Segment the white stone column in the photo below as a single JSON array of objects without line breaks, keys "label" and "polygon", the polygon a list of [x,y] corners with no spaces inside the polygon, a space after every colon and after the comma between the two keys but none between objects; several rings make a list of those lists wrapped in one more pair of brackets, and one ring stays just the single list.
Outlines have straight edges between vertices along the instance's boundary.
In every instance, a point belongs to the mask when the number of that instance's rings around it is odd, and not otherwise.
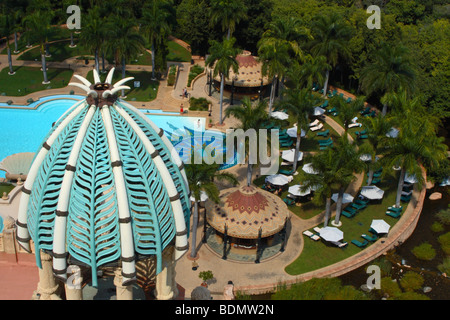
[{"label": "white stone column", "polygon": [[114,284],[116,287],[116,294],[117,300],[133,300],[133,294],[132,290],[133,286],[131,284],[126,286],[122,285],[123,278],[122,275],[122,269],[118,267],[115,271]]},{"label": "white stone column", "polygon": [[178,296],[178,292],[177,285],[175,279],[176,272],[175,271],[176,262],[175,259],[175,253],[172,247],[164,251],[162,255],[162,271],[156,276],[156,280],[155,297],[159,300],[169,300],[174,299]]},{"label": "white stone column", "polygon": [[37,291],[36,293],[40,295],[39,300],[56,300],[61,299],[57,293],[58,289],[59,289],[59,285],[53,275],[52,266],[52,256],[42,251],[40,253],[42,268],[43,269],[39,269],[39,281]]}]

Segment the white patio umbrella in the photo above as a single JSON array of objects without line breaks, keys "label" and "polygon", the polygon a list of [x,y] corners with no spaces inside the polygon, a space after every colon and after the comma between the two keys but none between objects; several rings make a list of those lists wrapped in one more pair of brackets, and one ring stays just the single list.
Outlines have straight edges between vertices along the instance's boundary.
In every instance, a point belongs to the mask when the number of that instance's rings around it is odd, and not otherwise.
[{"label": "white patio umbrella", "polygon": [[368,199],[373,200],[378,200],[383,198],[384,194],[384,190],[381,189],[376,186],[365,186],[361,188],[361,193],[359,193]]},{"label": "white patio umbrella", "polygon": [[317,174],[319,173],[312,168],[312,164],[310,163],[307,164],[303,165],[302,170],[307,173],[312,174]]},{"label": "white patio umbrella", "polygon": [[372,159],[372,158],[371,154],[362,154],[359,159],[362,161],[367,162],[367,161],[371,161]]},{"label": "white patio umbrella", "polygon": [[[293,162],[294,161],[295,149],[292,149],[288,150],[284,150],[282,153],[282,159],[289,162]],[[298,158],[297,160],[300,161],[303,159],[303,152],[299,151]]]},{"label": "white patio umbrella", "polygon": [[415,175],[413,174],[409,174],[408,171],[405,175],[404,182],[411,183],[411,184],[415,183],[419,182],[418,181]]},{"label": "white patio umbrella", "polygon": [[271,117],[277,119],[282,120],[286,120],[290,117],[289,116],[287,113],[280,111],[276,111],[271,113]]},{"label": "white patio umbrella", "polygon": [[288,184],[291,180],[288,176],[281,174],[275,174],[266,177],[265,181],[270,183],[274,185],[282,186]]},{"label": "white patio umbrella", "polygon": [[311,193],[311,189],[309,187],[306,191],[302,192],[300,188],[302,186],[298,184],[296,185],[290,186],[288,190],[289,193],[295,196],[305,196],[310,194]]},{"label": "white patio umbrella", "polygon": [[[343,195],[343,199],[342,203],[349,203],[353,201],[354,197],[347,193],[344,193]],[[338,193],[334,193],[331,198],[334,202],[337,202],[338,197]]]},{"label": "white patio umbrella", "polygon": [[313,113],[314,116],[319,116],[325,113],[325,110],[323,108],[319,107],[315,107]]},{"label": "white patio umbrella", "polygon": [[[287,132],[287,135],[293,138],[296,138],[297,136],[297,128],[295,125],[294,127],[287,129],[286,134]],[[305,137],[306,136],[306,132],[302,129],[301,130],[301,137]]]},{"label": "white patio umbrella", "polygon": [[344,233],[339,229],[335,227],[325,227],[321,229],[319,233],[320,237],[326,241],[330,241],[335,242],[343,240]]},{"label": "white patio umbrella", "polygon": [[397,138],[399,133],[399,130],[393,127],[392,127],[388,133],[386,133],[386,136],[392,138]]},{"label": "white patio umbrella", "polygon": [[372,228],[375,232],[380,233],[388,233],[389,229],[390,229],[390,225],[382,219],[373,219],[370,228]]},{"label": "white patio umbrella", "polygon": [[[200,201],[203,202],[207,200],[208,198],[208,197],[205,191],[201,191],[200,194]],[[190,201],[194,202],[195,201],[195,197],[193,195],[190,197]]]}]

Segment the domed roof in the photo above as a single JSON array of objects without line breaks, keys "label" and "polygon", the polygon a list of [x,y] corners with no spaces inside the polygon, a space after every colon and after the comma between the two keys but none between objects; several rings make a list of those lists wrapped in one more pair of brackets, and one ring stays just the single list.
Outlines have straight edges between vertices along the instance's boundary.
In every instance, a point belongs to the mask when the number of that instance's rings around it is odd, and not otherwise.
[{"label": "domed roof", "polygon": [[[255,56],[251,55],[251,52],[247,51],[243,51],[242,53],[236,56],[236,60],[239,66],[238,72],[236,74],[231,68],[228,77],[224,80],[227,85],[232,85],[232,81],[234,78],[234,85],[240,87],[257,87],[261,86],[261,80],[263,85],[271,84],[271,80],[267,76],[263,76],[261,71],[262,63],[257,60]],[[216,81],[220,81],[220,73],[215,78]]]},{"label": "domed roof", "polygon": [[137,109],[117,98],[116,92],[130,88],[121,84],[133,78],[124,79],[115,84],[111,84],[114,68],[108,75],[105,83],[101,83],[98,74],[94,69],[94,85],[82,77],[76,76],[84,84],[72,83],[88,92],[87,98],[75,104],[56,122],[46,137],[33,162],[24,185],[19,210],[17,240],[28,251],[30,237],[34,241],[37,264],[41,268],[39,251],[44,250],[52,255],[55,276],[65,279],[68,264],[79,264],[92,268],[92,282],[95,287],[98,267],[111,263],[121,265],[124,283],[135,280],[135,261],[142,256],[156,255],[157,273],[162,270],[161,257],[162,251],[175,240],[175,259],[187,251],[190,209],[188,184],[181,160],[168,139],[158,127]]},{"label": "domed roof", "polygon": [[285,203],[277,196],[266,191],[250,186],[239,187],[223,190],[220,195],[222,201],[218,205],[210,201],[206,203],[207,219],[208,223],[215,229],[221,233],[225,233],[225,224],[227,227],[227,234],[230,236],[243,239],[257,239],[261,228],[261,237],[267,237],[277,233],[282,229],[289,214]]}]

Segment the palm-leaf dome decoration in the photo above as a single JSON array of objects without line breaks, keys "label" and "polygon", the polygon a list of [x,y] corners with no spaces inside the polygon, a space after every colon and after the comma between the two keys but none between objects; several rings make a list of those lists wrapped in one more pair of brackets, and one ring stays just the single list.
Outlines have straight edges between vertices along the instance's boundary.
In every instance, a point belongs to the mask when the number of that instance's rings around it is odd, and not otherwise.
[{"label": "palm-leaf dome decoration", "polygon": [[182,162],[169,140],[158,127],[137,109],[117,98],[117,91],[130,88],[122,85],[133,78],[126,78],[111,86],[114,69],[111,69],[104,84],[94,69],[94,85],[83,77],[75,76],[83,83],[70,83],[87,91],[87,98],[71,107],[54,125],[44,140],[34,159],[24,186],[19,209],[17,238],[20,245],[30,252],[30,236],[34,243],[37,265],[41,268],[40,249],[53,255],[53,268],[55,276],[65,279],[68,264],[83,265],[92,268],[92,282],[96,287],[98,267],[117,263],[122,269],[123,280],[125,284],[135,279],[135,261],[143,256],[156,255],[156,273],[161,272],[161,252],[175,240],[175,260],[187,251],[190,209],[188,185]]}]

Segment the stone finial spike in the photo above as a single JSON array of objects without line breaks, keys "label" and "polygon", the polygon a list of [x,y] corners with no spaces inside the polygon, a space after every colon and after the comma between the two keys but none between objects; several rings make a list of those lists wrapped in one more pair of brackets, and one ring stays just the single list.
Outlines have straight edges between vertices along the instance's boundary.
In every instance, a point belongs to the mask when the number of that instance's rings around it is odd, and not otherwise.
[{"label": "stone finial spike", "polygon": [[130,90],[130,87],[126,86],[117,86],[119,87],[114,87],[111,91],[111,93],[112,95],[121,90]]},{"label": "stone finial spike", "polygon": [[129,78],[125,78],[119,81],[113,85],[114,88],[118,87],[129,81],[134,79],[134,77],[127,77]]},{"label": "stone finial spike", "polygon": [[88,87],[92,86],[91,85],[91,82],[90,82],[85,78],[81,76],[77,75],[74,75],[74,77],[81,81],[85,85]]},{"label": "stone finial spike", "polygon": [[110,84],[112,83],[113,75],[115,70],[114,66],[109,72],[106,79],[105,83]]},{"label": "stone finial spike", "polygon": [[78,83],[71,83],[73,82],[69,83],[69,85],[78,87],[85,91],[87,93],[88,93],[92,90],[90,88],[85,85]]},{"label": "stone finial spike", "polygon": [[93,69],[94,82],[95,84],[100,83],[101,83],[101,81],[98,73],[96,69]]}]

